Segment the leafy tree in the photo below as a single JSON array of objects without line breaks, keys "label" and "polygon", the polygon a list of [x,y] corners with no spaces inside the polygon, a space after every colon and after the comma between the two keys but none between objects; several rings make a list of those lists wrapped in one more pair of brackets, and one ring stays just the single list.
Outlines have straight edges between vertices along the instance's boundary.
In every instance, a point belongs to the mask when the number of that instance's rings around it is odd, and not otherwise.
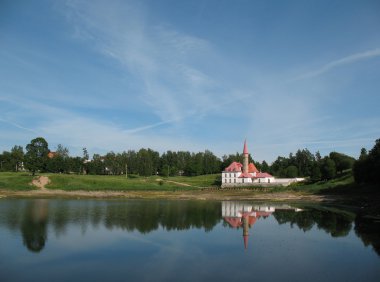
[{"label": "leafy tree", "polygon": [[335,152],[331,152],[329,156],[335,162],[336,166],[336,170],[340,173],[341,173],[345,170],[350,169],[352,168],[355,161],[355,159],[351,157],[344,154]]},{"label": "leafy tree", "polygon": [[3,152],[0,156],[0,171],[12,171],[14,169],[14,165],[12,163],[12,155],[11,153],[7,151],[3,151]]},{"label": "leafy tree", "polygon": [[24,159],[24,154],[23,147],[19,146],[14,146],[11,150],[11,158],[13,166],[15,171],[18,172],[21,166]]},{"label": "leafy tree", "polygon": [[271,169],[270,168],[268,164],[264,159],[261,164],[261,171],[266,172],[267,172]]},{"label": "leafy tree", "polygon": [[365,159],[368,155],[367,151],[364,147],[363,149],[362,147],[359,159],[362,160],[360,159]]},{"label": "leafy tree", "polygon": [[321,176],[321,171],[319,163],[316,162],[313,167],[312,170],[311,177],[311,181],[316,182],[321,180],[322,174]]},{"label": "leafy tree", "polygon": [[287,166],[286,172],[286,176],[290,178],[293,178],[297,177],[298,173],[298,170],[296,166],[292,165],[288,167]]},{"label": "leafy tree", "polygon": [[325,157],[322,162],[321,171],[321,173],[322,179],[326,180],[333,179],[336,175],[336,166],[334,161],[328,157]]},{"label": "leafy tree", "polygon": [[40,137],[31,140],[31,143],[26,146],[25,163],[26,168],[30,170],[31,171],[33,176],[34,176],[36,171],[43,170],[45,169],[47,161],[47,156],[49,152],[48,145],[48,144],[44,138]]},{"label": "leafy tree", "polygon": [[363,150],[362,148],[362,153],[358,161],[355,162],[353,171],[354,173],[354,178],[357,183],[364,183],[379,184],[380,182],[379,176],[380,166],[380,139],[377,139],[375,144],[373,148],[369,151],[368,155],[364,154]]},{"label": "leafy tree", "polygon": [[69,150],[68,148],[63,146],[62,144],[58,144],[56,151],[56,154],[62,157],[63,158],[68,158],[69,156]]}]

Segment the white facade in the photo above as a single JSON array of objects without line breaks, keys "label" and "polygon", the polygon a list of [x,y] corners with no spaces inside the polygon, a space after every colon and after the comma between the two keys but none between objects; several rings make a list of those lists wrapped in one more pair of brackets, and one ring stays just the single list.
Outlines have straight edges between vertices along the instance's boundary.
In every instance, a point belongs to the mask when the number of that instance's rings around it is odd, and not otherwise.
[{"label": "white facade", "polygon": [[274,177],[272,176],[268,177],[270,176],[259,177],[261,173],[257,174],[256,172],[250,173],[248,174],[252,177],[240,177],[242,173],[243,172],[235,172],[223,171],[222,174],[222,187],[227,186],[234,186],[237,184],[262,184],[275,183],[276,181]]}]

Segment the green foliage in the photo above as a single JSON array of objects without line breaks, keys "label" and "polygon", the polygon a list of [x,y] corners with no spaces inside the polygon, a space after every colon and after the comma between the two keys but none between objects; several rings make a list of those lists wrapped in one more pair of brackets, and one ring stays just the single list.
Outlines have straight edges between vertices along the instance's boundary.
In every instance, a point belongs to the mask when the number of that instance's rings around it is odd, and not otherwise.
[{"label": "green foliage", "polygon": [[350,169],[352,169],[355,159],[351,157],[344,154],[335,152],[331,152],[329,156],[334,162],[335,163],[337,172],[341,173],[345,170]]},{"label": "green foliage", "polygon": [[49,150],[48,148],[48,144],[44,138],[40,137],[39,137],[32,140],[31,139],[31,143],[26,146],[27,151],[25,155],[25,167],[32,172],[33,176],[35,173],[37,171],[45,170],[46,168]]},{"label": "green foliage", "polygon": [[322,176],[320,167],[319,163],[315,163],[312,169],[312,172],[311,177],[310,177],[312,182],[320,181]]},{"label": "green foliage", "polygon": [[293,178],[297,177],[298,173],[298,170],[296,166],[292,165],[290,167],[289,165],[286,169],[286,177]]},{"label": "green foliage", "polygon": [[21,146],[14,146],[11,150],[11,158],[12,166],[14,167],[14,171],[18,172],[22,165],[24,158],[24,154],[23,147]]},{"label": "green foliage", "polygon": [[322,160],[321,171],[321,176],[323,180],[328,180],[333,179],[336,175],[336,166],[334,161],[328,157],[326,157]]},{"label": "green foliage", "polygon": [[380,139],[377,139],[374,147],[370,150],[368,154],[362,149],[361,155],[358,161],[355,162],[353,170],[354,174],[355,181],[358,183],[365,183],[380,184],[379,174],[380,172]]},{"label": "green foliage", "polygon": [[3,172],[0,173],[0,174],[0,189],[19,190],[30,190],[34,189],[30,184],[34,178],[26,173]]}]

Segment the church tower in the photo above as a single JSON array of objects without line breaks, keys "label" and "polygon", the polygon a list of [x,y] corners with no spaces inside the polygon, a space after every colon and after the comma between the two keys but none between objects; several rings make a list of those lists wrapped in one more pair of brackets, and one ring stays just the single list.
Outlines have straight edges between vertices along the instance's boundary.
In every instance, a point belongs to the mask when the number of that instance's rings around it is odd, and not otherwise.
[{"label": "church tower", "polygon": [[243,174],[247,174],[248,172],[248,167],[249,157],[248,157],[249,155],[246,142],[246,139],[244,143],[243,156]]}]

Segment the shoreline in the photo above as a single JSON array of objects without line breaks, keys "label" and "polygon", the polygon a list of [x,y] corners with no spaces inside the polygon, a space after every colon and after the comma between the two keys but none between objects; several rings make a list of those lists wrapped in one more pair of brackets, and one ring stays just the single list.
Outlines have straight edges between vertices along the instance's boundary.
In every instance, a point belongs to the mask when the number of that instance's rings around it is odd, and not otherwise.
[{"label": "shoreline", "polygon": [[243,190],[239,191],[227,191],[215,190],[209,191],[205,190],[201,191],[88,191],[82,190],[68,191],[57,189],[48,189],[44,189],[20,191],[8,190],[0,190],[0,198],[84,198],[107,199],[162,199],[185,200],[237,200],[290,201],[327,202],[333,202],[342,199],[342,197],[334,195],[318,195],[290,192],[255,192]]}]

